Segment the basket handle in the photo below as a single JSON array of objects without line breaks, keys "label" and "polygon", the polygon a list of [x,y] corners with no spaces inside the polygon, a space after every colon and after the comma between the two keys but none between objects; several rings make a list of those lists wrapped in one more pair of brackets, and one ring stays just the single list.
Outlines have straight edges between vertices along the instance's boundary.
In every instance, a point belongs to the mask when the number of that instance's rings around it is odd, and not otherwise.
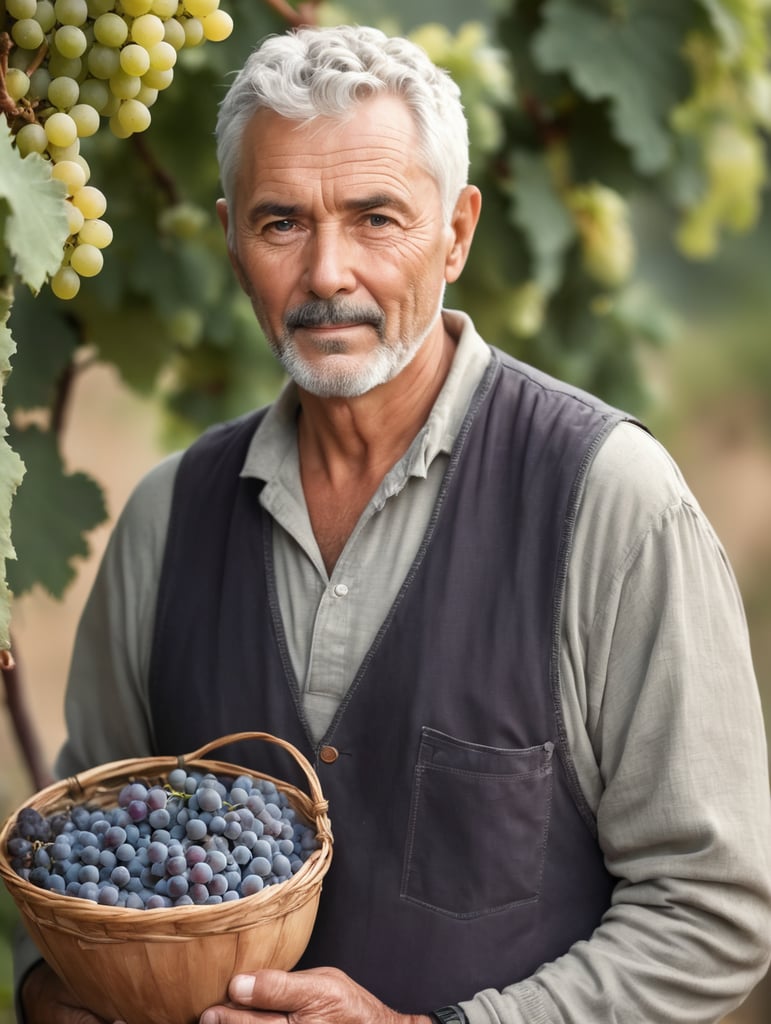
[{"label": "basket handle", "polygon": [[296,761],[306,777],[315,814],[326,814],[328,807],[328,801],[324,798],[318,777],[310,763],[300,751],[288,741],[268,733],[246,731],[223,736],[204,745],[195,751],[179,757],[180,767],[184,767],[188,762],[202,759],[208,754],[219,747],[235,742],[248,739],[264,740],[279,746],[286,750]]}]

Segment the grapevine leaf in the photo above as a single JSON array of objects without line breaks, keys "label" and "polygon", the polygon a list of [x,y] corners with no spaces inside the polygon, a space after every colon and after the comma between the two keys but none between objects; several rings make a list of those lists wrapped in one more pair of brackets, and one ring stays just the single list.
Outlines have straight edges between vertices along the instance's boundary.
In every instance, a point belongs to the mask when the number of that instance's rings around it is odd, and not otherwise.
[{"label": "grapevine leaf", "polygon": [[4,227],[4,242],[14,259],[16,271],[21,279],[35,292],[41,288],[48,276],[53,275],[61,264],[63,246],[68,235],[64,185],[51,179],[50,163],[36,153],[30,153],[23,160],[11,142],[11,134],[5,121],[5,130],[0,128],[0,202],[7,204],[8,212]]},{"label": "grapevine leaf", "polygon": [[745,33],[741,24],[734,13],[730,10],[730,6],[720,0],[698,0],[708,15],[713,28],[722,46],[723,55],[729,62],[734,60],[738,57],[745,45]]},{"label": "grapevine leaf", "polygon": [[67,473],[58,450],[55,436],[36,427],[11,431],[12,444],[22,457],[29,471],[14,501],[12,519],[18,562],[9,564],[9,583],[15,595],[21,595],[39,583],[56,598],[60,598],[75,575],[74,558],[88,556],[89,546],[84,534],[106,520],[107,512],[102,491],[94,480],[82,472]]},{"label": "grapevine leaf", "polygon": [[113,310],[96,304],[89,305],[87,312],[91,339],[98,349],[100,360],[115,363],[124,381],[141,395],[152,391],[157,382],[160,371],[170,356],[172,349],[168,328],[164,320],[145,302],[135,298],[133,305],[131,297],[127,295],[124,301],[126,305]]},{"label": "grapevine leaf", "polygon": [[520,150],[512,156],[514,179],[512,188],[513,200],[513,218],[524,234],[532,251],[534,263],[533,278],[546,294],[550,294],[560,284],[564,252],[576,236],[575,229],[572,221],[551,183],[548,170],[542,157]]},{"label": "grapevine leaf", "polygon": [[544,24],[534,38],[533,52],[542,69],[567,73],[577,89],[590,100],[609,100],[611,123],[616,136],[630,148],[635,167],[642,174],[652,174],[664,168],[670,157],[671,137],[667,122],[670,112],[687,94],[689,83],[687,69],[680,52],[684,34],[690,23],[689,5],[672,3],[668,0],[626,0],[622,12],[614,17],[561,0],[548,0],[543,8]]},{"label": "grapevine leaf", "polygon": [[[4,406],[0,400],[0,558],[2,562],[2,574],[0,578],[0,649],[10,648],[10,620],[11,598],[6,579],[6,562],[16,556],[11,537],[11,503],[23,477],[25,468],[19,456],[11,448],[6,440],[8,421]],[[7,322],[10,299],[4,295],[0,300],[0,373],[5,380],[10,372],[10,358],[16,349]]]},{"label": "grapevine leaf", "polygon": [[15,337],[21,344],[14,360],[14,369],[6,387],[6,405],[12,416],[15,410],[50,407],[55,400],[57,383],[67,367],[80,340],[67,304],[55,298],[47,288],[34,297],[26,290],[17,290],[9,322]]}]

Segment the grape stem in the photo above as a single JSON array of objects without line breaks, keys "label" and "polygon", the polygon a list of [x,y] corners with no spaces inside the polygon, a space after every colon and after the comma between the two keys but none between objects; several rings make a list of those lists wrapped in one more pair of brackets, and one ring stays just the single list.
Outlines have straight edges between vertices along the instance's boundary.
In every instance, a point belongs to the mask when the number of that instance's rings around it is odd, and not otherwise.
[{"label": "grape stem", "polygon": [[[20,119],[27,122],[32,122],[37,119],[32,104],[25,100],[21,107],[11,98],[7,91],[6,80],[8,69],[8,57],[14,45],[8,32],[1,32],[0,37],[0,113],[4,114],[15,133],[13,122]],[[45,41],[38,49],[32,62],[26,70],[27,75],[31,74],[39,67],[49,49]]]},{"label": "grape stem", "polygon": [[51,783],[53,778],[48,767],[33,726],[31,717],[24,697],[22,681],[18,664],[12,662],[10,666],[2,665],[1,669],[5,687],[6,703],[14,728],[15,733],[20,745],[35,788],[39,790]]}]

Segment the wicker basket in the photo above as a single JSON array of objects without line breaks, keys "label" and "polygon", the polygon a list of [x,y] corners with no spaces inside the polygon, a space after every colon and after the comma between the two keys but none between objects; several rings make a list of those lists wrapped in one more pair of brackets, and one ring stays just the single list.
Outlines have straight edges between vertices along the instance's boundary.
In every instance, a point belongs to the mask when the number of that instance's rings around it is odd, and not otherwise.
[{"label": "wicker basket", "polygon": [[[291,970],[304,952],[315,921],[322,884],[332,857],[332,833],[318,777],[305,757],[290,743],[266,733],[246,732],[223,737],[183,757],[161,757],[111,762],[46,787],[24,803],[46,816],[84,802],[97,807],[116,806],[118,792],[129,780],[163,782],[173,768],[197,769],[229,776],[244,774],[273,781],[301,817],[315,829],[320,846],[291,878],[246,898],[218,904],[142,910],[103,906],[84,899],[52,893],[23,880],[8,864],[7,844],[20,807],[7,820],[0,831],[0,875],[19,909],[23,923],[46,960],[84,1005],[108,1021],[122,1020],[129,1024],[194,1024],[205,1007],[225,1001],[228,982],[235,973],[269,967]],[[211,751],[229,742],[252,738],[280,745],[294,757],[307,778],[310,796],[281,780],[235,765],[204,759]]]}]

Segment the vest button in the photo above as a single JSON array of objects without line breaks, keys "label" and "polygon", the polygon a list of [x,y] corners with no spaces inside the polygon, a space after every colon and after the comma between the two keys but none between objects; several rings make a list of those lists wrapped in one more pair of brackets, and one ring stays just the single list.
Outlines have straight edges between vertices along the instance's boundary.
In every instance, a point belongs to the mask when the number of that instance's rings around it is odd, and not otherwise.
[{"label": "vest button", "polygon": [[319,756],[321,761],[327,764],[332,764],[339,758],[339,752],[334,746],[324,746],[320,749]]}]

